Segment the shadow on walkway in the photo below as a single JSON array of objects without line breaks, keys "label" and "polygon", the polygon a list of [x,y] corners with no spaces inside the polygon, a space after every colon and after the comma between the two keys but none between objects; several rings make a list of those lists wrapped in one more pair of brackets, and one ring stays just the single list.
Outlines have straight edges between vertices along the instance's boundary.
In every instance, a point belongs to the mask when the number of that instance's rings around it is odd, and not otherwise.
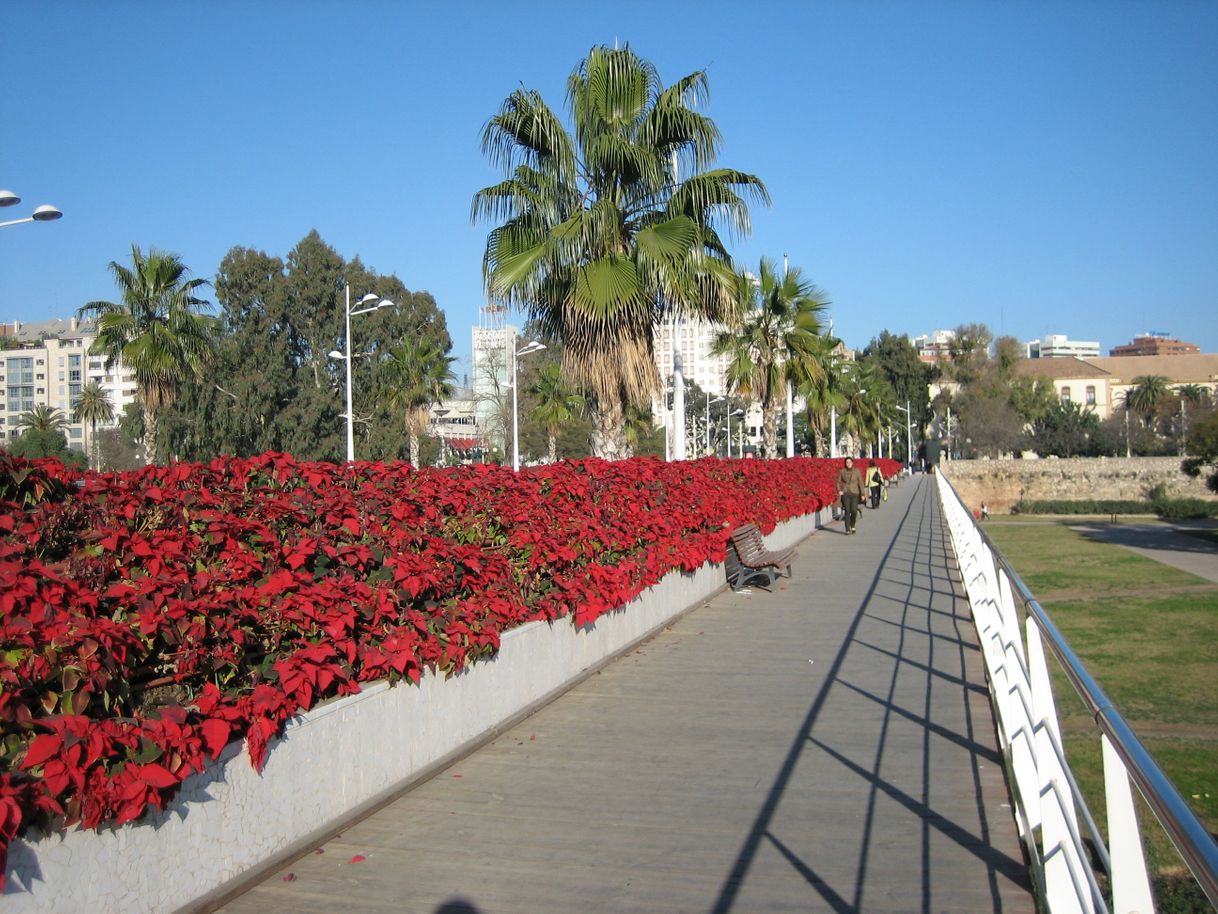
[{"label": "shadow on walkway", "polygon": [[1035,910],[1008,800],[976,638],[959,586],[932,484],[907,479],[880,510],[866,512],[856,537],[815,535],[800,546],[794,576],[775,592],[723,593],[486,746],[255,886],[226,911],[385,911],[442,914],[597,911],[734,912],[784,911],[985,912]]}]

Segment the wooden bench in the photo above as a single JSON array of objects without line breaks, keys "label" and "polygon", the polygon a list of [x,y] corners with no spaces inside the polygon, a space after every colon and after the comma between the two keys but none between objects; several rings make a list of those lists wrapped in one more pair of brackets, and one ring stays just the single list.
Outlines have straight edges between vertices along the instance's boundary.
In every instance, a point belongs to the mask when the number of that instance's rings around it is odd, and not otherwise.
[{"label": "wooden bench", "polygon": [[738,590],[752,581],[764,581],[763,586],[769,589],[785,568],[787,577],[791,578],[791,564],[797,553],[792,549],[773,551],[766,548],[759,528],[750,523],[733,530],[728,543],[726,566],[727,580],[734,590]]}]

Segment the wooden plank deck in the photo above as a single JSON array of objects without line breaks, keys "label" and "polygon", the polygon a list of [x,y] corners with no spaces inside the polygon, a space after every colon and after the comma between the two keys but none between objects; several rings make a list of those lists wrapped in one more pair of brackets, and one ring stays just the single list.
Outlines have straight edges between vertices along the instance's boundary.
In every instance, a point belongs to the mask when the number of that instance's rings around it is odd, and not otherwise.
[{"label": "wooden plank deck", "polygon": [[221,909],[230,912],[379,912],[443,914],[592,911],[597,912],[1033,912],[1035,908],[1010,809],[977,645],[930,479],[913,478],[894,488],[880,511],[864,513],[857,536],[845,537],[836,523],[801,544],[793,575],[777,592],[724,593],[486,746],[256,885]]}]

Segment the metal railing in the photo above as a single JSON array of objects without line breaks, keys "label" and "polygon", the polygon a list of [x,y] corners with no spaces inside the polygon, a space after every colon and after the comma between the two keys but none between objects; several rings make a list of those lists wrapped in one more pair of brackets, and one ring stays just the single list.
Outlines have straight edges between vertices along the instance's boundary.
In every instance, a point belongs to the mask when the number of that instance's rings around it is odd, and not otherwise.
[{"label": "metal railing", "polygon": [[[1130,784],[1132,780],[1211,902],[1218,909],[1218,845],[1090,674],[1043,608],[976,523],[942,473],[937,475],[940,500],[983,649],[998,731],[1012,781],[1017,825],[1032,864],[1033,878],[1043,907],[1052,914],[1110,912],[1095,872],[1096,866],[1109,877],[1113,912],[1152,912],[1155,908]],[[1045,652],[1047,646],[1101,730],[1108,840],[1106,845],[1066,762]],[[1017,595],[1026,616],[1022,631],[1015,600]]]}]

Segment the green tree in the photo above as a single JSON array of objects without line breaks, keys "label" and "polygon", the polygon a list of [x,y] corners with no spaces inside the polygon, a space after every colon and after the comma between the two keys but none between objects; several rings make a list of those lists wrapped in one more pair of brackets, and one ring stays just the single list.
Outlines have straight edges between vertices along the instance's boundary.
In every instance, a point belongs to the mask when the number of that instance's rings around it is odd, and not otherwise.
[{"label": "green tree", "polygon": [[90,381],[82,387],[73,409],[73,420],[83,424],[87,423],[89,430],[89,438],[85,450],[92,455],[90,459],[91,465],[95,468],[99,467],[96,444],[96,427],[98,422],[108,423],[113,421],[115,413],[108,396],[97,381]]},{"label": "green tree", "polygon": [[968,385],[977,379],[989,358],[989,349],[993,339],[992,331],[983,323],[969,323],[958,326],[955,330],[949,349],[951,360],[947,367],[949,376],[962,385]]},{"label": "green tree", "polygon": [[84,455],[68,446],[66,437],[61,429],[52,427],[30,427],[16,439],[7,444],[7,451],[14,456],[30,459],[53,457],[58,459],[66,465],[83,466],[85,461]]},{"label": "green tree", "polygon": [[1218,494],[1218,411],[1214,411],[1193,426],[1189,432],[1187,442],[1188,450],[1200,464],[1210,464],[1211,471],[1206,481],[1207,487]]},{"label": "green tree", "polygon": [[30,410],[20,414],[14,424],[15,429],[37,432],[61,432],[69,426],[69,420],[60,410],[45,404],[37,404]]},{"label": "green tree", "polygon": [[419,438],[428,432],[431,407],[453,394],[451,365],[455,360],[439,348],[433,341],[424,338],[408,337],[386,353],[386,365],[392,385],[388,398],[391,408],[402,414],[405,428],[409,437],[410,461],[414,467],[420,466]]},{"label": "green tree", "polygon": [[757,401],[762,409],[764,446],[767,456],[778,456],[777,431],[778,415],[789,384],[809,383],[824,375],[823,350],[817,341],[821,329],[820,316],[828,305],[823,295],[796,267],[780,274],[771,260],[763,257],[759,265],[759,275],[740,274],[737,281],[740,321],[717,335],[712,348],[713,354],[729,356],[727,379],[729,390]]},{"label": "green tree", "polygon": [[1091,440],[1100,429],[1099,417],[1093,412],[1084,408],[1078,403],[1058,399],[1033,425],[1031,443],[1041,456],[1073,457],[1090,453],[1092,449]]},{"label": "green tree", "polygon": [[345,455],[344,365],[328,357],[330,350],[345,350],[343,307],[348,283],[354,301],[370,292],[398,306],[358,316],[351,321],[352,381],[357,457],[395,460],[407,456],[409,440],[400,415],[392,411],[388,401],[393,384],[384,355],[392,341],[412,337],[430,340],[445,352],[451,345],[442,313],[428,292],[409,292],[398,277],[377,275],[357,259],[347,262],[312,230],[283,258],[239,246],[230,250],[221,263],[215,286],[222,330],[216,358],[205,383],[188,389],[175,410],[169,435],[175,452],[191,459],[208,459],[220,453],[244,456],[283,450],[302,460],[343,460]]},{"label": "green tree", "polygon": [[562,378],[561,367],[557,362],[550,361],[543,364],[536,378],[526,391],[536,401],[530,412],[531,418],[545,426],[547,437],[547,448],[548,460],[552,463],[557,460],[557,441],[561,427],[580,415],[584,409],[584,399]]},{"label": "green tree", "polygon": [[109,267],[121,292],[120,302],[94,301],[79,308],[79,315],[97,317],[97,337],[90,352],[105,355],[108,369],[120,360],[134,374],[144,414],[144,456],[149,463],[156,458],[157,420],[162,410],[172,404],[183,384],[199,379],[215,348],[216,320],[201,312],[209,303],[194,296],[197,290],[208,283],[202,279],[186,279],[188,271],[178,256],[151,248],[147,255],[133,244],[131,268],[112,261]]},{"label": "green tree", "polygon": [[[893,404],[910,410],[909,425],[915,433],[924,426],[929,417],[929,405],[928,388],[931,378],[931,368],[919,358],[916,348],[908,337],[883,330],[864,350],[860,361],[865,364],[872,363],[878,367],[892,392]],[[903,430],[899,440],[905,445],[906,415],[902,412],[897,416],[893,416],[893,424]]]},{"label": "green tree", "polygon": [[522,307],[553,337],[563,342],[563,375],[586,395],[593,420],[593,452],[613,460],[631,454],[625,428],[627,406],[648,404],[659,384],[653,357],[653,327],[674,312],[720,320],[732,306],[736,278],[718,227],[721,221],[739,234],[750,230],[746,197],[769,202],[764,186],[755,176],[724,168],[709,169],[721,140],[714,122],[694,108],[707,97],[706,73],[695,72],[664,88],[655,67],[628,48],[594,47],[568,79],[567,96],[573,129],[570,133],[536,90],[514,90],[484,128],[482,146],[494,164],[504,169],[505,180],[476,192],[471,217],[499,223],[489,234],[482,268],[489,297],[506,305]]}]

